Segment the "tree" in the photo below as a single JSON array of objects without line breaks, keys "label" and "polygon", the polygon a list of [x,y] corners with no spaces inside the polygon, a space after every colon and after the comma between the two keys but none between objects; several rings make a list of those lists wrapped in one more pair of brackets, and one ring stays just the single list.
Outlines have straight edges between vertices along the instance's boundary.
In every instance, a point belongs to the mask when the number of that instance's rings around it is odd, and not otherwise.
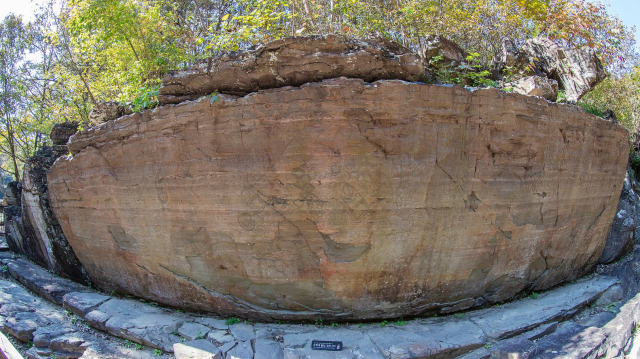
[{"label": "tree", "polygon": [[31,30],[28,26],[24,24],[21,17],[10,14],[0,24],[0,152],[8,157],[9,161],[7,170],[19,181],[21,167],[19,163],[24,162],[33,150],[31,144],[34,139],[32,124],[25,114],[27,106],[27,84],[25,80],[29,73],[29,63],[25,58],[31,42],[30,36]]}]

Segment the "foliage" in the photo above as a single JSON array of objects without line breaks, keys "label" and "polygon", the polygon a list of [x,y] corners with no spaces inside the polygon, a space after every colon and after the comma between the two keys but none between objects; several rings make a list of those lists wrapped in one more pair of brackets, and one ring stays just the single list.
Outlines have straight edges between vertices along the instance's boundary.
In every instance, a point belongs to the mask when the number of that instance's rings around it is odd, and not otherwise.
[{"label": "foliage", "polygon": [[241,319],[234,317],[233,317],[225,320],[225,324],[228,325],[232,325],[236,324],[241,323]]},{"label": "foliage", "polygon": [[640,131],[640,66],[629,73],[619,77],[613,76],[606,79],[581,99],[580,103],[583,107],[587,106],[600,109],[610,109],[614,111],[617,117],[619,123],[626,127],[632,133]]},{"label": "foliage", "polygon": [[23,22],[21,17],[9,15],[0,24],[0,154],[8,160],[2,162],[2,169],[10,173],[19,180],[23,164],[27,158],[35,153],[38,142],[42,140],[42,129],[44,125],[41,117],[31,111],[29,103],[37,89],[37,84],[30,84],[30,79],[36,68],[26,58],[33,42],[33,29],[30,25]]}]

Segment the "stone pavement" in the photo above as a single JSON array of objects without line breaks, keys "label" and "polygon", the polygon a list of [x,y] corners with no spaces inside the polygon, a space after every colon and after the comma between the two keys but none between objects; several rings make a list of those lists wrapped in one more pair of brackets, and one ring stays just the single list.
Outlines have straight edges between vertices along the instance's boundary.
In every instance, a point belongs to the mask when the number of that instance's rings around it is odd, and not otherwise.
[{"label": "stone pavement", "polygon": [[[353,324],[265,324],[244,322],[238,319],[200,316],[160,307],[152,303],[104,294],[53,275],[34,264],[9,252],[1,252],[0,257],[1,273],[5,279],[0,279],[0,330],[27,344],[27,348],[22,348],[27,358],[151,358],[160,356],[180,358],[255,359],[325,359],[484,358],[578,358],[619,357],[632,348],[632,338],[640,313],[640,294],[622,303],[624,291],[615,273],[629,273],[623,270],[605,275],[597,274],[541,294],[533,293],[527,298],[480,310],[441,317]],[[342,341],[343,351],[335,352],[311,350],[312,340]],[[629,258],[627,267],[636,263]],[[635,256],[640,257],[638,248]]]}]

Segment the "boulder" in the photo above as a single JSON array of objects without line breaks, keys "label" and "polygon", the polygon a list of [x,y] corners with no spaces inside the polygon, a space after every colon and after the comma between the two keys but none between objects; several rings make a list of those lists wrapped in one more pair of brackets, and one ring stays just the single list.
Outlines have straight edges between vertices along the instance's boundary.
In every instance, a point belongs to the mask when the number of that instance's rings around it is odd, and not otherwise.
[{"label": "boulder", "polygon": [[50,138],[55,146],[59,146],[66,145],[70,137],[77,132],[78,128],[78,122],[65,122],[63,123],[59,123],[54,125],[50,134]]},{"label": "boulder", "polygon": [[606,239],[606,243],[600,259],[600,263],[610,263],[617,260],[633,250],[634,241],[637,227],[640,223],[640,214],[638,210],[638,206],[640,202],[637,195],[629,185],[629,181],[625,181],[623,187],[617,209],[616,214],[613,219],[613,223]]},{"label": "boulder", "polygon": [[431,64],[434,63],[433,59],[438,58],[443,62],[452,65],[458,65],[465,61],[469,54],[453,41],[451,41],[440,35],[430,35],[425,38],[422,53],[422,58]]},{"label": "boulder", "polygon": [[577,102],[582,96],[588,92],[606,77],[606,73],[602,64],[596,55],[595,51],[589,48],[575,49],[565,47],[559,45],[547,38],[539,37],[528,40],[520,50],[526,53],[530,61],[534,60],[539,61],[541,67],[540,70],[546,74],[549,78],[555,79],[559,82],[560,88],[565,91],[566,98],[568,102],[573,103]]},{"label": "boulder", "polygon": [[129,104],[122,103],[115,101],[107,101],[105,102],[99,102],[94,108],[89,115],[89,122],[94,125],[98,125],[102,123],[116,119],[123,116],[131,114],[133,112]]},{"label": "boulder", "polygon": [[220,95],[217,102],[207,98],[127,116],[75,135],[68,144],[73,157],[59,158],[48,174],[49,198],[66,236],[89,275],[102,288],[143,297],[169,305],[262,320],[305,319],[345,320],[398,317],[501,302],[527,289],[543,290],[584,275],[598,264],[617,206],[629,151],[627,130],[571,105],[549,103],[544,99],[488,89],[468,90],[458,86],[441,86],[390,80],[367,83],[360,79],[338,78],[300,86],[261,91],[242,97]]},{"label": "boulder", "polygon": [[469,54],[454,42],[449,40],[442,36],[438,35],[430,35],[425,38],[422,53],[422,57],[431,73],[433,73],[436,81],[446,83],[456,83],[471,86],[475,85],[471,79],[471,76],[464,76],[471,72],[477,72],[477,68],[469,65],[467,59]]},{"label": "boulder", "polygon": [[56,158],[53,148],[45,147],[34,156],[28,159],[24,169],[21,199],[21,238],[18,252],[24,254],[49,269],[55,272],[79,281],[89,280],[86,274],[66,239],[57,219],[49,206],[47,179],[46,175]]},{"label": "boulder", "polygon": [[512,87],[514,92],[526,95],[542,97],[550,101],[554,101],[557,99],[558,91],[558,84],[556,80],[538,76],[530,76],[505,84],[505,87]]},{"label": "boulder", "polygon": [[540,69],[541,67],[538,59],[530,59],[527,53],[517,47],[512,40],[505,38],[503,40],[500,53],[493,59],[491,67],[493,71],[494,80],[515,81],[525,77],[536,76],[547,77]]},{"label": "boulder", "polygon": [[248,52],[230,53],[218,57],[201,60],[188,69],[171,72],[163,78],[158,98],[161,104],[177,103],[218,92],[226,94],[243,95],[263,89],[302,85],[306,83],[344,76],[372,82],[381,79],[400,79],[410,81],[419,81],[425,78],[426,74],[421,60],[409,50],[397,44],[381,39],[356,39],[335,35],[326,36],[294,37],[273,41]]}]

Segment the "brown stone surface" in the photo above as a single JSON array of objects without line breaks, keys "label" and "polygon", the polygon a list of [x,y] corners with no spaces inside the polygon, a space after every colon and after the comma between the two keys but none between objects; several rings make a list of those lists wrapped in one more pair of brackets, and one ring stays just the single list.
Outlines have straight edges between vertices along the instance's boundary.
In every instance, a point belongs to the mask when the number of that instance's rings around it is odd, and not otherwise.
[{"label": "brown stone surface", "polygon": [[224,54],[220,57],[202,60],[185,70],[171,72],[162,79],[159,97],[160,104],[176,103],[210,94],[216,91],[227,94],[242,95],[264,89],[302,85],[306,83],[341,77],[359,78],[369,82],[382,79],[399,79],[411,81],[420,81],[428,76],[419,57],[400,45],[383,39],[357,39],[336,35],[322,36],[292,37],[270,42],[251,51]]},{"label": "brown stone surface", "polygon": [[572,106],[548,103],[544,99],[486,89],[470,92],[458,86],[440,86],[391,81],[370,82],[342,78],[291,88],[262,91],[244,97],[222,96],[220,103],[200,100],[128,116],[75,135],[68,145],[74,157],[58,159],[48,176],[51,204],[67,238],[90,276],[99,286],[153,299],[167,304],[253,318],[322,318],[342,319],[401,316],[505,300],[523,290],[541,290],[581,276],[597,263],[619,199],[629,149],[626,130]]}]

